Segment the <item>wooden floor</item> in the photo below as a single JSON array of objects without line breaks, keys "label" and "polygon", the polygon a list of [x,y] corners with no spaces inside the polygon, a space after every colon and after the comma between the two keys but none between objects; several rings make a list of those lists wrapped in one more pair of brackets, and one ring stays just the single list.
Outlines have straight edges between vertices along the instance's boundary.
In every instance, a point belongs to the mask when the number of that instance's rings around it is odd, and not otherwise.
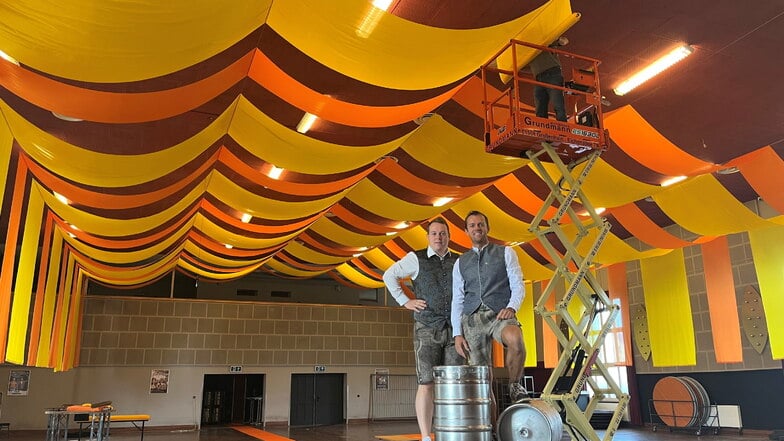
[{"label": "wooden floor", "polygon": [[[262,430],[278,436],[267,439],[254,437],[240,432],[231,427],[211,427],[198,430],[167,430],[153,427],[145,428],[144,441],[252,441],[256,439],[267,441],[280,441],[280,437],[287,438],[297,441],[379,441],[378,436],[417,434],[418,430],[415,420],[398,422],[354,423],[310,428],[267,427]],[[624,427],[619,429],[613,438],[614,441],[768,441],[769,432],[747,430],[740,434],[734,429],[722,429],[717,436],[710,432],[699,437],[693,432],[677,431],[671,432],[665,428],[654,431],[650,428]],[[26,431],[12,430],[7,434],[4,430],[0,435],[0,441],[7,439],[14,441],[41,441],[46,439],[45,431]],[[139,432],[133,429],[123,428],[111,431],[110,441],[140,441]],[[405,437],[395,437],[402,441]],[[600,431],[599,438],[604,435]],[[69,441],[77,438],[69,437]],[[87,441],[83,436],[82,440]]]}]

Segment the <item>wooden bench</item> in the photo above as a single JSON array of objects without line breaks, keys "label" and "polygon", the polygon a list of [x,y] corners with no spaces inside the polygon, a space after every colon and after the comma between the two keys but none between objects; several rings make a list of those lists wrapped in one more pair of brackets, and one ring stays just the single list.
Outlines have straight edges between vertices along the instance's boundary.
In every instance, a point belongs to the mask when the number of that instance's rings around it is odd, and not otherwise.
[{"label": "wooden bench", "polygon": [[[110,417],[110,427],[115,423],[119,423],[123,422],[132,424],[136,429],[140,431],[140,441],[143,441],[144,435],[145,423],[150,420],[150,415],[142,414],[130,414],[126,415],[120,414],[112,414]],[[90,424],[90,421],[83,421],[79,423],[80,436],[83,425]]]}]

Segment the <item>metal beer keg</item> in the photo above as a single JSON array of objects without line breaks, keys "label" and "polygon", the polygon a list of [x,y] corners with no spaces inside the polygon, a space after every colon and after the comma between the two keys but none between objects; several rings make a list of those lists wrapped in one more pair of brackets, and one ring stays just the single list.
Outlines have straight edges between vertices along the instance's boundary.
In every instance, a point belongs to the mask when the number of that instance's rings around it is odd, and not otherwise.
[{"label": "metal beer keg", "polygon": [[532,400],[527,402],[514,404],[507,408],[500,416],[497,422],[496,434],[499,441],[560,441],[563,434],[563,424],[559,413],[549,404],[542,400]]},{"label": "metal beer keg", "polygon": [[434,370],[435,387],[434,394],[434,413],[433,428],[437,441],[492,441],[491,408],[491,393],[489,377],[489,368],[485,366],[436,366]]}]

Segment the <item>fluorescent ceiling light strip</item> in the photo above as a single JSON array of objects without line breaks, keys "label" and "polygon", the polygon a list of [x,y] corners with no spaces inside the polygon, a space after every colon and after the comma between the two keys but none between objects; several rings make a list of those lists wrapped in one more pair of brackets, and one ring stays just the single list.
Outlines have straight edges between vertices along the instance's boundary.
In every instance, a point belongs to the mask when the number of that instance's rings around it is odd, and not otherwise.
[{"label": "fluorescent ceiling light strip", "polygon": [[628,79],[623,82],[617,87],[613,89],[616,95],[622,96],[660,73],[685,58],[693,52],[693,48],[688,45],[683,45],[678,47],[641,70]]}]

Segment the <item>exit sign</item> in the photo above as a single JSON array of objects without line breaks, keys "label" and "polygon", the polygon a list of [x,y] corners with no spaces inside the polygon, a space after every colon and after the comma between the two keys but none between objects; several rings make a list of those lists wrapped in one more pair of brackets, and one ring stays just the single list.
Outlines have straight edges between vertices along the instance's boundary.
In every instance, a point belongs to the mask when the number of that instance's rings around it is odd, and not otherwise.
[{"label": "exit sign", "polygon": [[230,366],[229,369],[230,372],[241,372],[242,370],[242,366]]}]

